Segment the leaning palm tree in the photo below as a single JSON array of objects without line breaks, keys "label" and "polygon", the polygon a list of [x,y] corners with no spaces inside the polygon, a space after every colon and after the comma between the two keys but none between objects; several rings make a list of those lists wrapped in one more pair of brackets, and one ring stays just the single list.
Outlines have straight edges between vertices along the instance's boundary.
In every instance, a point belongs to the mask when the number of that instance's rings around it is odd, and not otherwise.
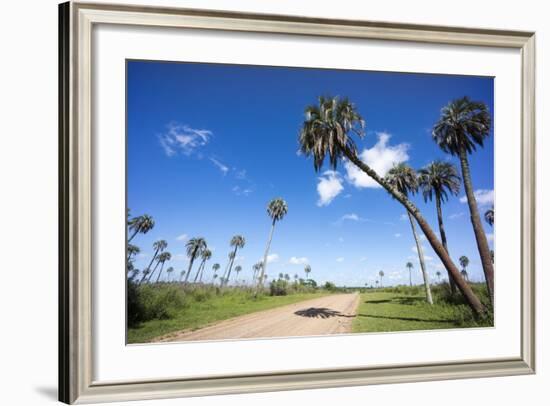
[{"label": "leaning palm tree", "polygon": [[139,233],[145,234],[153,228],[155,223],[152,217],[146,214],[130,219],[128,222],[129,231],[134,231],[128,240],[130,243],[134,237]]},{"label": "leaning palm tree", "polygon": [[170,260],[171,258],[171,253],[167,252],[164,252],[159,255],[159,262],[161,262],[161,265],[158,276],[157,275],[156,283],[158,283],[162,274],[163,269],[165,262]]},{"label": "leaning palm tree", "polygon": [[189,258],[189,262],[188,269],[185,275],[184,283],[187,284],[192,268],[194,262],[197,257],[207,248],[207,244],[205,239],[201,237],[196,237],[190,239],[186,244],[186,253]]},{"label": "leaning palm tree", "polygon": [[468,155],[475,151],[477,146],[483,147],[484,140],[490,135],[491,117],[487,107],[484,103],[471,101],[467,96],[453,101],[442,109],[440,119],[434,126],[432,134],[435,141],[443,151],[459,157],[462,172],[462,176],[470,213],[470,217],[473,228],[490,299],[493,303],[494,271],[488,241],[482,225],[472,183],[469,164]]},{"label": "leaning palm tree", "polygon": [[345,159],[370,177],[381,186],[406,208],[409,213],[415,218],[431,246],[447,270],[453,274],[455,280],[460,280],[457,286],[470,307],[477,316],[485,313],[486,309],[470,287],[461,280],[459,270],[440,242],[428,223],[423,217],[418,208],[404,195],[397,190],[367,164],[360,159],[357,153],[356,145],[352,137],[354,135],[361,139],[365,136],[364,121],[353,104],[347,99],[340,100],[335,97],[320,97],[318,105],[308,106],[305,111],[306,117],[299,134],[300,151],[305,157],[313,156],[314,169],[320,172],[327,156],[332,169],[336,169],[338,163]]},{"label": "leaning palm tree", "polygon": [[262,285],[264,281],[264,277],[267,267],[267,261],[274,230],[276,222],[282,220],[288,211],[288,207],[286,202],[281,198],[275,198],[268,203],[267,210],[267,215],[272,219],[272,224],[262,263],[262,267],[260,276],[257,288],[259,289]]},{"label": "leaning palm tree", "polygon": [[468,257],[464,256],[462,256],[459,258],[459,262],[463,269],[462,268],[461,275],[463,276],[464,280],[468,281],[469,280],[468,275],[466,268],[468,267],[469,263],[470,262]]},{"label": "leaning palm tree", "polygon": [[262,262],[258,262],[253,265],[253,272],[252,283],[254,284],[256,281],[258,274],[262,267]]},{"label": "leaning palm tree", "polygon": [[212,266],[213,274],[214,272],[212,283],[214,283],[214,280],[218,277],[217,272],[220,268],[221,267],[219,263],[214,263]]},{"label": "leaning palm tree", "polygon": [[493,207],[492,207],[485,212],[484,217],[486,222],[491,226],[493,226],[494,222],[494,205]]},{"label": "leaning palm tree", "polygon": [[381,269],[379,272],[380,281],[380,285],[381,287],[383,286],[382,283],[384,275],[384,273]]},{"label": "leaning palm tree", "polygon": [[231,238],[230,242],[230,246],[234,247],[234,249],[232,253],[233,254],[230,261],[229,269],[227,274],[226,279],[229,280],[236,255],[239,248],[243,248],[246,242],[244,237],[240,235],[236,235]]},{"label": "leaning palm tree", "polygon": [[140,248],[137,246],[132,244],[128,244],[127,247],[127,261],[129,261],[133,258],[132,257],[140,253]]},{"label": "leaning palm tree", "polygon": [[[407,196],[411,193],[415,193],[418,189],[418,178],[415,171],[410,167],[404,163],[400,163],[393,166],[389,171],[385,179],[391,185],[403,195]],[[407,211],[411,226],[412,231],[416,246],[424,282],[426,299],[429,304],[433,304],[428,274],[426,268],[424,257],[423,248],[417,233],[415,220],[409,211]]]},{"label": "leaning palm tree", "polygon": [[221,278],[220,279],[220,286],[224,284],[228,279],[227,276],[229,271],[229,267],[233,265],[232,264],[235,258],[235,252],[231,251],[228,254],[228,262]]},{"label": "leaning palm tree", "polygon": [[407,269],[408,267],[409,275],[409,282],[411,288],[412,286],[412,273],[411,271],[414,266],[413,265],[411,262],[407,262],[406,265]]},{"label": "leaning palm tree", "polygon": [[306,276],[306,280],[309,279],[309,276],[308,276],[311,271],[311,266],[308,264],[307,263],[304,267],[304,271]]},{"label": "leaning palm tree", "polygon": [[[204,270],[205,264],[211,257],[212,256],[212,252],[208,249],[204,249],[201,253],[201,258],[202,260],[197,270],[193,283],[196,283],[198,279],[202,280],[202,274]],[[200,275],[200,279],[199,278]]]},{"label": "leaning palm tree", "polygon": [[[442,207],[442,203],[448,200],[449,194],[457,196],[460,190],[460,182],[461,180],[455,167],[453,164],[439,160],[431,163],[425,167],[419,170],[419,183],[425,202],[435,200],[438,222],[442,244],[446,251],[449,252],[447,244],[447,240],[443,222]],[[456,292],[456,286],[451,274],[448,272],[450,286],[452,294]]]},{"label": "leaning palm tree", "polygon": [[153,248],[155,251],[153,256],[148,266],[144,269],[143,276],[139,284],[143,283],[147,275],[152,275],[150,268],[153,263],[156,259],[158,254],[166,249],[168,244],[165,240],[158,240],[153,243]]}]

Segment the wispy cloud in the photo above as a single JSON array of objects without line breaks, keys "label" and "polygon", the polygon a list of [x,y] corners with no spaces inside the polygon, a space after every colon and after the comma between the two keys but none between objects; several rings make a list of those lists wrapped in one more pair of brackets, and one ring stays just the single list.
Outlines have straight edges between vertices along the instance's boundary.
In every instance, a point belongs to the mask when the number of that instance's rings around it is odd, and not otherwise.
[{"label": "wispy cloud", "polygon": [[232,191],[235,195],[240,196],[248,196],[252,193],[252,189],[248,188],[244,188],[237,185],[232,188]]},{"label": "wispy cloud", "polygon": [[337,259],[336,257],[336,262],[340,262],[338,263],[344,262],[345,258],[344,260],[344,257],[338,257]]},{"label": "wispy cloud", "polygon": [[[407,161],[409,157],[408,153],[409,145],[405,143],[398,144],[393,146],[388,145],[391,135],[384,132],[377,133],[378,141],[372,148],[363,150],[358,156],[373,169],[376,171],[379,176],[385,176],[392,167],[395,164]],[[346,180],[358,188],[381,188],[379,184],[349,161],[345,161],[346,176]]]},{"label": "wispy cloud", "polygon": [[449,219],[452,220],[457,219],[464,216],[465,214],[465,212],[456,212],[458,213],[454,213],[448,216]]},{"label": "wispy cloud", "polygon": [[401,234],[399,233],[395,233],[394,236],[396,238],[400,238],[401,236]]},{"label": "wispy cloud", "polygon": [[319,195],[319,199],[317,203],[318,206],[325,206],[331,203],[336,196],[342,192],[344,188],[342,184],[342,179],[338,172],[332,171],[325,171],[322,176],[318,178],[317,191]]},{"label": "wispy cloud", "polygon": [[[494,204],[494,190],[484,189],[479,189],[474,191],[474,195],[477,202],[480,206],[488,206]],[[462,203],[467,203],[467,197],[463,195],[460,199],[461,204]]]},{"label": "wispy cloud", "polygon": [[179,241],[186,241],[188,239],[188,235],[184,233],[185,234],[182,234],[176,237],[176,240]]},{"label": "wispy cloud", "polygon": [[290,258],[289,263],[295,265],[304,265],[309,263],[309,261],[307,257],[294,257],[294,256]]},{"label": "wispy cloud", "polygon": [[[278,262],[279,258],[279,255],[275,253],[271,254],[270,253],[267,257],[267,261],[268,265],[270,263]],[[258,259],[258,262],[263,262],[263,257]]]},{"label": "wispy cloud", "polygon": [[204,146],[209,142],[212,132],[205,129],[196,129],[186,125],[175,122],[171,122],[166,127],[166,132],[157,135],[161,146],[165,154],[169,157],[177,155],[180,153],[188,156],[194,153],[199,148]]},{"label": "wispy cloud", "polygon": [[212,163],[221,171],[224,176],[228,173],[229,169],[229,167],[224,164],[220,161],[216,159],[211,157],[212,158],[209,158]]}]

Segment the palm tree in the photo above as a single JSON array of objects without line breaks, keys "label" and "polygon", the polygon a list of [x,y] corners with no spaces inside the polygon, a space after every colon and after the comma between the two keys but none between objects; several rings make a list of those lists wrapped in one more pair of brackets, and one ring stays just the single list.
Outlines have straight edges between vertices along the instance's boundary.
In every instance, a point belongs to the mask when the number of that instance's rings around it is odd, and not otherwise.
[{"label": "palm tree", "polygon": [[465,256],[461,256],[459,259],[459,262],[463,269],[462,268],[461,274],[466,281],[469,281],[468,274],[466,268],[468,267],[469,263],[469,258]]},{"label": "palm tree", "polygon": [[283,273],[279,273],[278,275],[278,279],[282,280],[284,277]]},{"label": "palm tree", "polygon": [[148,266],[144,269],[143,276],[140,282],[140,284],[144,282],[146,276],[150,274],[151,276],[152,274],[150,268],[153,262],[156,258],[159,253],[160,252],[165,251],[163,250],[167,248],[167,242],[164,240],[158,240],[153,243],[153,248],[155,251],[153,256]]},{"label": "palm tree", "polygon": [[272,219],[272,224],[268,240],[264,254],[261,271],[260,278],[258,285],[258,290],[263,283],[264,276],[267,268],[267,261],[274,230],[276,222],[282,220],[288,211],[288,207],[286,202],[281,198],[275,198],[269,202],[267,208],[267,212],[268,216]]},{"label": "palm tree", "polygon": [[[423,196],[425,201],[435,199],[439,227],[442,245],[448,253],[447,239],[443,223],[442,207],[442,203],[448,200],[449,194],[457,196],[460,190],[460,182],[461,180],[455,167],[453,164],[439,160],[431,163],[424,168],[419,170],[419,185],[422,190]],[[448,272],[450,286],[452,294],[456,292],[456,286],[451,274]]]},{"label": "palm tree", "polygon": [[467,96],[453,101],[442,109],[440,119],[434,126],[432,134],[435,141],[443,151],[459,157],[462,172],[462,176],[470,213],[470,217],[473,228],[490,299],[493,303],[494,271],[490,254],[490,250],[486,235],[483,229],[472,183],[468,159],[468,155],[475,151],[477,146],[483,147],[484,140],[490,135],[491,118],[487,107],[484,103],[471,101]]},{"label": "palm tree", "polygon": [[407,262],[406,265],[407,269],[408,267],[409,273],[409,277],[410,287],[412,287],[412,274],[411,269],[413,268],[413,264],[411,262]]},{"label": "palm tree", "polygon": [[169,267],[166,272],[167,272],[168,276],[168,280],[172,279],[170,278],[172,273],[174,272],[174,268],[173,267]]},{"label": "palm tree", "polygon": [[[407,197],[409,193],[415,193],[418,189],[418,178],[415,171],[410,167],[404,163],[400,163],[393,166],[389,171],[386,177],[386,181],[403,195]],[[426,268],[424,257],[423,248],[417,233],[415,221],[411,213],[407,211],[411,226],[412,231],[416,246],[425,287],[426,299],[429,304],[433,304],[428,274]]]},{"label": "palm tree", "polygon": [[235,280],[236,282],[238,278],[238,274],[241,272],[242,268],[240,265],[237,265],[235,268],[236,275],[235,276]]},{"label": "palm tree", "polygon": [[380,285],[382,288],[382,283],[384,275],[384,273],[381,269],[379,272],[380,280]]},{"label": "palm tree", "polygon": [[139,233],[145,234],[153,228],[155,224],[152,217],[146,214],[136,217],[135,217],[128,221],[129,230],[133,232],[131,236],[128,240],[128,243],[131,242],[134,237]]},{"label": "palm tree", "polygon": [[494,205],[493,207],[492,207],[485,212],[484,217],[485,217],[485,221],[491,226],[493,226],[494,222]]},{"label": "palm tree", "polygon": [[243,248],[246,242],[244,237],[240,235],[236,235],[231,238],[230,242],[230,246],[234,247],[233,254],[230,261],[229,269],[227,275],[226,280],[229,281],[232,269],[234,263],[234,259],[236,258],[237,251],[239,248]]},{"label": "palm tree", "polygon": [[161,267],[159,271],[159,273],[156,280],[156,283],[158,283],[160,279],[163,270],[164,264],[165,262],[170,260],[171,258],[171,253],[167,252],[164,252],[159,255],[159,262],[161,262]]},{"label": "palm tree", "polygon": [[137,246],[132,244],[128,244],[127,247],[127,261],[129,261],[133,258],[132,257],[140,253],[140,248]]},{"label": "palm tree", "polygon": [[306,280],[309,279],[309,276],[308,276],[311,271],[311,266],[308,264],[307,263],[304,267],[304,271],[306,276]]},{"label": "palm tree", "polygon": [[377,281],[375,281],[377,288],[379,284],[379,280],[376,280]]},{"label": "palm tree", "polygon": [[442,272],[438,271],[437,270],[436,275],[438,278],[438,283],[442,282],[441,281],[441,273]]},{"label": "palm tree", "polygon": [[204,270],[205,264],[211,257],[212,256],[212,252],[208,249],[204,249],[201,253],[201,259],[202,259],[201,263],[198,268],[193,283],[196,283],[200,275],[200,280],[202,280],[202,274]]},{"label": "palm tree", "polygon": [[205,239],[201,237],[196,237],[190,239],[186,244],[186,253],[189,258],[189,262],[188,269],[186,274],[184,283],[187,284],[192,268],[194,262],[197,257],[207,248],[207,244]]},{"label": "palm tree", "polygon": [[284,279],[288,282],[290,279],[290,278],[289,274],[285,273],[284,275]]},{"label": "palm tree", "polygon": [[219,263],[215,263],[212,265],[212,269],[214,273],[212,283],[214,283],[214,279],[216,279],[218,275],[217,276],[217,272],[220,268],[221,267]]},{"label": "palm tree", "polygon": [[318,105],[308,106],[305,111],[306,117],[299,135],[299,139],[301,154],[307,157],[313,156],[314,169],[320,172],[327,154],[331,166],[335,170],[339,161],[346,159],[374,180],[404,206],[411,215],[415,218],[431,246],[447,270],[453,274],[458,287],[470,307],[476,315],[481,315],[487,311],[469,285],[462,281],[458,269],[419,210],[408,198],[393,187],[380,176],[368,165],[359,158],[352,134],[361,139],[365,136],[365,123],[353,104],[347,99],[340,100],[335,97],[320,97]]},{"label": "palm tree", "polygon": [[225,270],[221,278],[220,279],[220,283],[221,285],[225,283],[228,279],[227,277],[230,265],[232,265],[232,261],[233,262],[235,257],[235,253],[232,251],[230,251],[228,255],[228,262],[226,266]]},{"label": "palm tree", "polygon": [[261,270],[262,266],[262,262],[258,262],[253,265],[253,274],[252,283],[254,284],[256,281],[257,276],[259,271]]}]

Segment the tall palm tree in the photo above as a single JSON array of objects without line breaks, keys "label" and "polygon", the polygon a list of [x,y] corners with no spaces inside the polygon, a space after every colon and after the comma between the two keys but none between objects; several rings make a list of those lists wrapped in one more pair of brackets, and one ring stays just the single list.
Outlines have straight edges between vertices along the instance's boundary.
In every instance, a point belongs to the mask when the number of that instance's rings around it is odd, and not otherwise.
[{"label": "tall palm tree", "polygon": [[214,263],[212,266],[213,274],[214,272],[212,283],[215,281],[213,280],[217,278],[217,272],[220,268],[221,267],[219,263]]},{"label": "tall palm tree", "polygon": [[462,269],[461,274],[466,281],[468,281],[469,280],[468,275],[466,268],[468,267],[469,263],[470,262],[468,257],[464,256],[462,256],[459,258],[459,262],[462,267]]},{"label": "tall palm tree", "polygon": [[304,267],[304,271],[306,276],[306,280],[309,279],[309,276],[308,276],[311,271],[311,266],[308,264],[307,263]]},{"label": "tall palm tree", "polygon": [[201,237],[196,237],[190,239],[186,244],[186,253],[189,258],[189,262],[188,269],[185,275],[184,283],[187,284],[192,268],[193,264],[195,260],[207,247],[207,243],[205,239]]},{"label": "tall palm tree", "polygon": [[161,265],[158,276],[157,275],[156,283],[158,283],[162,274],[163,269],[165,262],[170,260],[171,258],[171,253],[167,252],[164,252],[159,255],[159,262],[161,262]]},{"label": "tall palm tree", "polygon": [[381,269],[379,272],[380,281],[380,285],[381,287],[383,286],[382,283],[384,275],[384,273]]},{"label": "tall palm tree", "polygon": [[228,280],[227,275],[228,277],[229,268],[232,264],[235,258],[235,252],[231,251],[228,254],[228,262],[225,269],[223,274],[221,278],[220,279],[220,285],[222,285]]},{"label": "tall palm tree", "polygon": [[258,262],[253,265],[253,274],[252,283],[254,284],[256,281],[257,275],[258,277],[258,272],[261,270],[262,266],[262,262]]},{"label": "tall palm tree", "polygon": [[270,201],[267,207],[267,215],[272,219],[272,224],[269,235],[268,240],[264,254],[262,265],[261,272],[258,285],[258,289],[261,287],[264,281],[264,277],[267,267],[267,261],[276,222],[282,220],[288,212],[288,207],[286,201],[281,198],[275,198]]},{"label": "tall palm tree", "polygon": [[232,258],[231,257],[228,273],[226,279],[229,280],[234,262],[235,258],[236,258],[237,250],[244,247],[246,242],[244,237],[240,235],[236,235],[231,238],[230,242],[230,246],[234,247]]},{"label": "tall palm tree", "polygon": [[152,275],[151,269],[150,268],[153,263],[157,257],[158,254],[166,249],[168,244],[165,240],[158,240],[153,243],[153,248],[155,251],[153,256],[148,266],[144,269],[143,274],[143,276],[139,284],[143,283],[147,275]]},{"label": "tall palm tree", "polygon": [[443,151],[459,157],[462,172],[462,176],[470,213],[470,217],[474,232],[491,304],[493,300],[494,272],[488,241],[482,225],[473,187],[468,159],[468,155],[474,152],[477,146],[483,147],[484,140],[490,135],[491,118],[487,107],[484,103],[472,101],[467,96],[452,101],[442,109],[440,119],[434,126],[432,134],[435,141]]},{"label": "tall palm tree", "polygon": [[[425,201],[436,199],[435,200],[439,227],[442,245],[448,253],[447,240],[443,222],[442,207],[442,203],[448,200],[449,194],[457,196],[460,190],[460,178],[454,165],[448,162],[438,160],[431,163],[425,167],[419,170],[419,184]],[[456,286],[452,277],[451,273],[448,272],[450,286],[452,294],[456,292]]]},{"label": "tall palm tree", "polygon": [[438,271],[437,270],[436,275],[438,278],[438,283],[441,283],[441,273],[442,272]]},{"label": "tall palm tree", "polygon": [[[418,178],[416,172],[410,167],[404,163],[400,163],[393,166],[389,171],[385,179],[391,185],[403,195],[407,196],[411,193],[415,194],[418,189]],[[415,220],[410,212],[407,211],[411,226],[412,231],[416,246],[423,278],[425,289],[426,299],[429,304],[433,304],[428,274],[426,268],[424,257],[423,248],[417,233]]]},{"label": "tall palm tree", "polygon": [[327,154],[331,168],[336,169],[338,162],[346,159],[374,180],[404,206],[411,215],[415,218],[431,246],[447,270],[453,274],[455,280],[459,280],[457,286],[472,310],[477,316],[485,313],[486,309],[467,283],[463,283],[458,269],[419,210],[408,198],[393,187],[380,176],[367,164],[360,159],[352,135],[362,139],[365,134],[365,123],[354,105],[347,99],[340,100],[335,97],[320,97],[317,105],[308,106],[305,111],[306,117],[299,134],[300,151],[305,157],[313,156],[314,169],[320,172]]},{"label": "tall palm tree", "polygon": [[139,233],[145,234],[153,228],[155,224],[153,218],[146,214],[133,218],[128,221],[129,230],[133,232],[129,239],[128,238],[128,243],[131,242],[134,237]]},{"label": "tall palm tree", "polygon": [[172,267],[168,267],[170,268],[167,268],[168,280],[172,279],[171,278],[171,274],[174,272],[174,268]]},{"label": "tall palm tree", "polygon": [[140,253],[140,248],[137,246],[132,244],[128,244],[127,247],[127,261],[129,261],[133,258],[132,257]]},{"label": "tall palm tree", "polygon": [[238,265],[235,268],[235,273],[236,271],[235,277],[235,281],[239,280],[238,279],[238,275],[241,271],[242,270],[242,266]]},{"label": "tall palm tree", "polygon": [[[211,257],[212,256],[212,252],[208,249],[204,249],[201,253],[201,258],[202,260],[197,270],[193,283],[196,283],[198,279],[202,280],[202,274],[204,270],[205,264]],[[199,278],[200,275],[200,279]]]},{"label": "tall palm tree", "polygon": [[410,287],[412,287],[412,273],[411,271],[414,266],[413,265],[411,262],[407,262],[406,265],[409,271],[409,279]]},{"label": "tall palm tree", "polygon": [[494,205],[493,207],[492,207],[485,212],[484,217],[486,222],[491,226],[493,226],[494,222]]}]

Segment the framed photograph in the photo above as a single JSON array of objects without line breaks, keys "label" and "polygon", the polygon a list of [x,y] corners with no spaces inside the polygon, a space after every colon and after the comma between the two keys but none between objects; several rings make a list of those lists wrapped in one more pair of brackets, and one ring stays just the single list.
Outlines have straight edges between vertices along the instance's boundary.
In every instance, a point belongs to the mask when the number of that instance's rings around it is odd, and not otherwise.
[{"label": "framed photograph", "polygon": [[68,2],[59,7],[60,259],[59,398],[67,403],[146,399],[527,374],[535,372],[534,314],[535,226],[534,32],[519,32],[196,10]]}]

